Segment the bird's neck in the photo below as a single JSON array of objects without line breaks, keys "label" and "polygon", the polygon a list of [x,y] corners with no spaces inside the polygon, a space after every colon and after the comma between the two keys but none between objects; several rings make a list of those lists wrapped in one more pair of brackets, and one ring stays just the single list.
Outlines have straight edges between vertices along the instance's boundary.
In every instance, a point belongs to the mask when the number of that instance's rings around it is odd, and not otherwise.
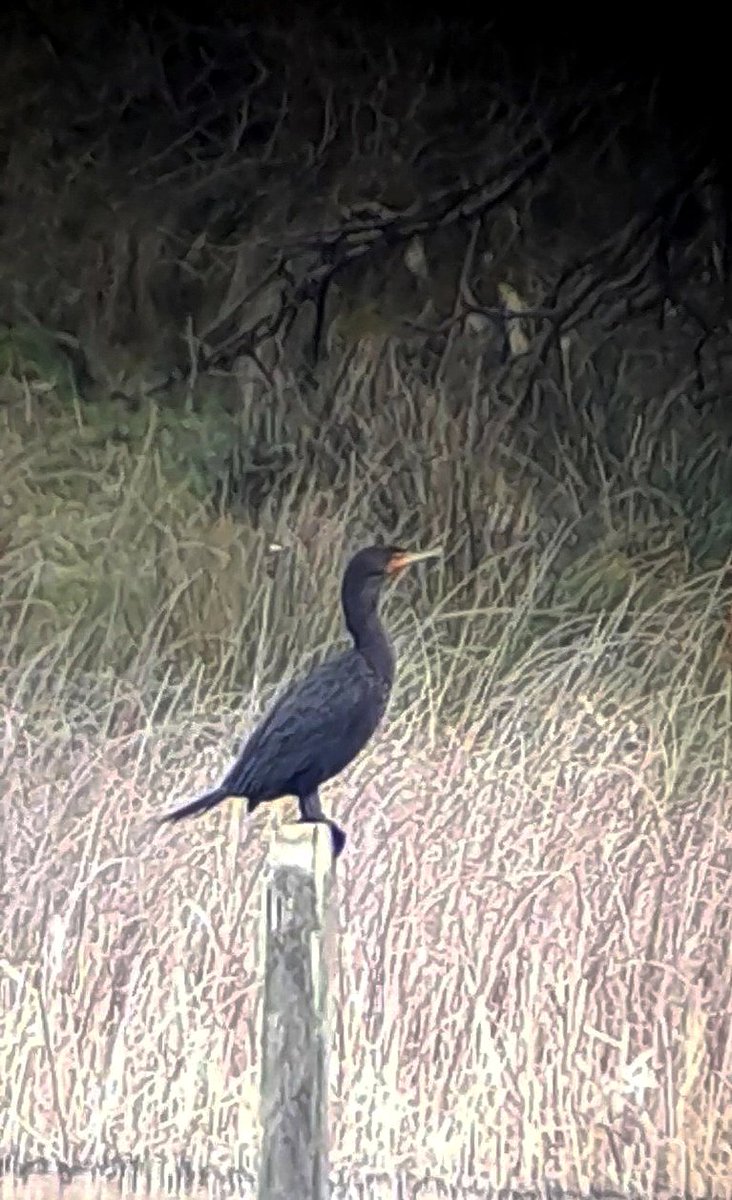
[{"label": "bird's neck", "polygon": [[354,643],[355,649],[360,653],[377,676],[390,686],[393,681],[395,668],[395,658],[391,642],[376,612],[373,612],[364,619],[356,629],[349,627]]}]

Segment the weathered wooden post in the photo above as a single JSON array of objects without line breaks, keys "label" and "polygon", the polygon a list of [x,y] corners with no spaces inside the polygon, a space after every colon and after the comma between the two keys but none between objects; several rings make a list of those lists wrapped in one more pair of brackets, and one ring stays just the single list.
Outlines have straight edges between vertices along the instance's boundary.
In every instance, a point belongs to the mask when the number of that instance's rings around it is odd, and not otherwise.
[{"label": "weathered wooden post", "polygon": [[328,1014],[328,978],[330,950],[334,929],[332,913],[333,863],[329,827],[316,824],[284,824],[275,831],[270,848],[264,892],[263,929],[264,990],[260,1110],[262,1137],[257,1200],[329,1200],[329,1181],[327,1104],[329,1031]]}]

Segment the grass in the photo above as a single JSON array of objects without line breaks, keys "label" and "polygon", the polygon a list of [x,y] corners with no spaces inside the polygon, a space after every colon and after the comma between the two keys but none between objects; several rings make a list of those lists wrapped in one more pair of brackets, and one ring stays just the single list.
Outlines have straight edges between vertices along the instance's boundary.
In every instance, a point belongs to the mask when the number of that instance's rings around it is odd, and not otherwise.
[{"label": "grass", "polygon": [[[463,444],[446,417],[448,393],[413,389],[371,412],[372,473],[328,452],[343,434],[339,423],[325,423],[298,475],[272,473],[270,499],[252,520],[213,510],[166,460],[155,409],[130,441],[95,440],[93,411],[15,392],[10,382],[3,414],[3,809],[0,986],[0,1150],[17,1164],[42,1156],[89,1163],[128,1157],[216,1169],[253,1168],[256,1157],[259,880],[268,817],[247,821],[235,803],[180,831],[153,831],[152,817],[216,777],[287,671],[303,668],[340,637],[336,584],[344,554],[372,534],[447,546],[444,565],[416,570],[385,602],[402,664],[389,721],[364,757],[328,789],[327,803],[351,834],[340,880],[340,933],[332,1095],[334,1169],[370,1167],[519,1187],[550,1179],[568,1188],[724,1194],[730,1187],[730,911],[728,594],[724,567],[695,560],[688,526],[653,519],[689,488],[681,455],[667,495],[638,478],[632,508],[619,476],[637,464],[605,460],[600,497],[568,435],[522,476],[524,425],[509,418],[500,454],[474,445],[472,492],[459,474]],[[495,554],[471,541],[464,517],[469,502],[499,529],[515,530]],[[674,465],[663,425],[648,414],[638,461]],[[347,410],[357,423],[374,382],[362,365],[344,383]],[[724,465],[707,445],[707,486]],[[400,381],[386,366],[381,385],[396,396]]]}]

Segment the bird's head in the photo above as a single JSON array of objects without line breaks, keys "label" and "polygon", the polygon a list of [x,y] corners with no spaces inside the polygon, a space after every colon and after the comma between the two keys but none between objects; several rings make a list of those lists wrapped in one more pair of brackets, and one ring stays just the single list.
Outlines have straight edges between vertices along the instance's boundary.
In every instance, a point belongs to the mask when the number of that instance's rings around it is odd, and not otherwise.
[{"label": "bird's head", "polygon": [[397,576],[409,565],[427,559],[441,556],[442,552],[439,548],[422,551],[412,551],[396,546],[372,546],[361,550],[349,562],[347,573],[354,579],[383,582],[383,580]]},{"label": "bird's head", "polygon": [[[362,650],[367,642],[369,629],[378,604],[379,594],[384,581],[396,577],[410,564],[440,555],[442,550],[411,551],[395,546],[372,546],[361,550],[351,559],[344,574],[342,586],[342,602],[347,627],[353,636],[356,647]],[[393,673],[393,663],[389,670]]]}]

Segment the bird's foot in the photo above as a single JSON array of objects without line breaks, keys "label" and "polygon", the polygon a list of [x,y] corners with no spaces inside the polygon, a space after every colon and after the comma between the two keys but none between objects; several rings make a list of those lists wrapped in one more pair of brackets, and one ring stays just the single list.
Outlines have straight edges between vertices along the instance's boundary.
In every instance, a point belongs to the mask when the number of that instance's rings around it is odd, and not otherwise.
[{"label": "bird's foot", "polygon": [[346,836],[344,832],[336,822],[330,819],[323,817],[318,818],[314,817],[300,817],[299,823],[312,823],[327,824],[330,830],[333,853],[335,858],[339,857],[346,843]]},{"label": "bird's foot", "polygon": [[331,820],[327,820],[330,831],[334,857],[338,858],[343,850],[346,843],[346,837],[345,833],[337,823]]}]

